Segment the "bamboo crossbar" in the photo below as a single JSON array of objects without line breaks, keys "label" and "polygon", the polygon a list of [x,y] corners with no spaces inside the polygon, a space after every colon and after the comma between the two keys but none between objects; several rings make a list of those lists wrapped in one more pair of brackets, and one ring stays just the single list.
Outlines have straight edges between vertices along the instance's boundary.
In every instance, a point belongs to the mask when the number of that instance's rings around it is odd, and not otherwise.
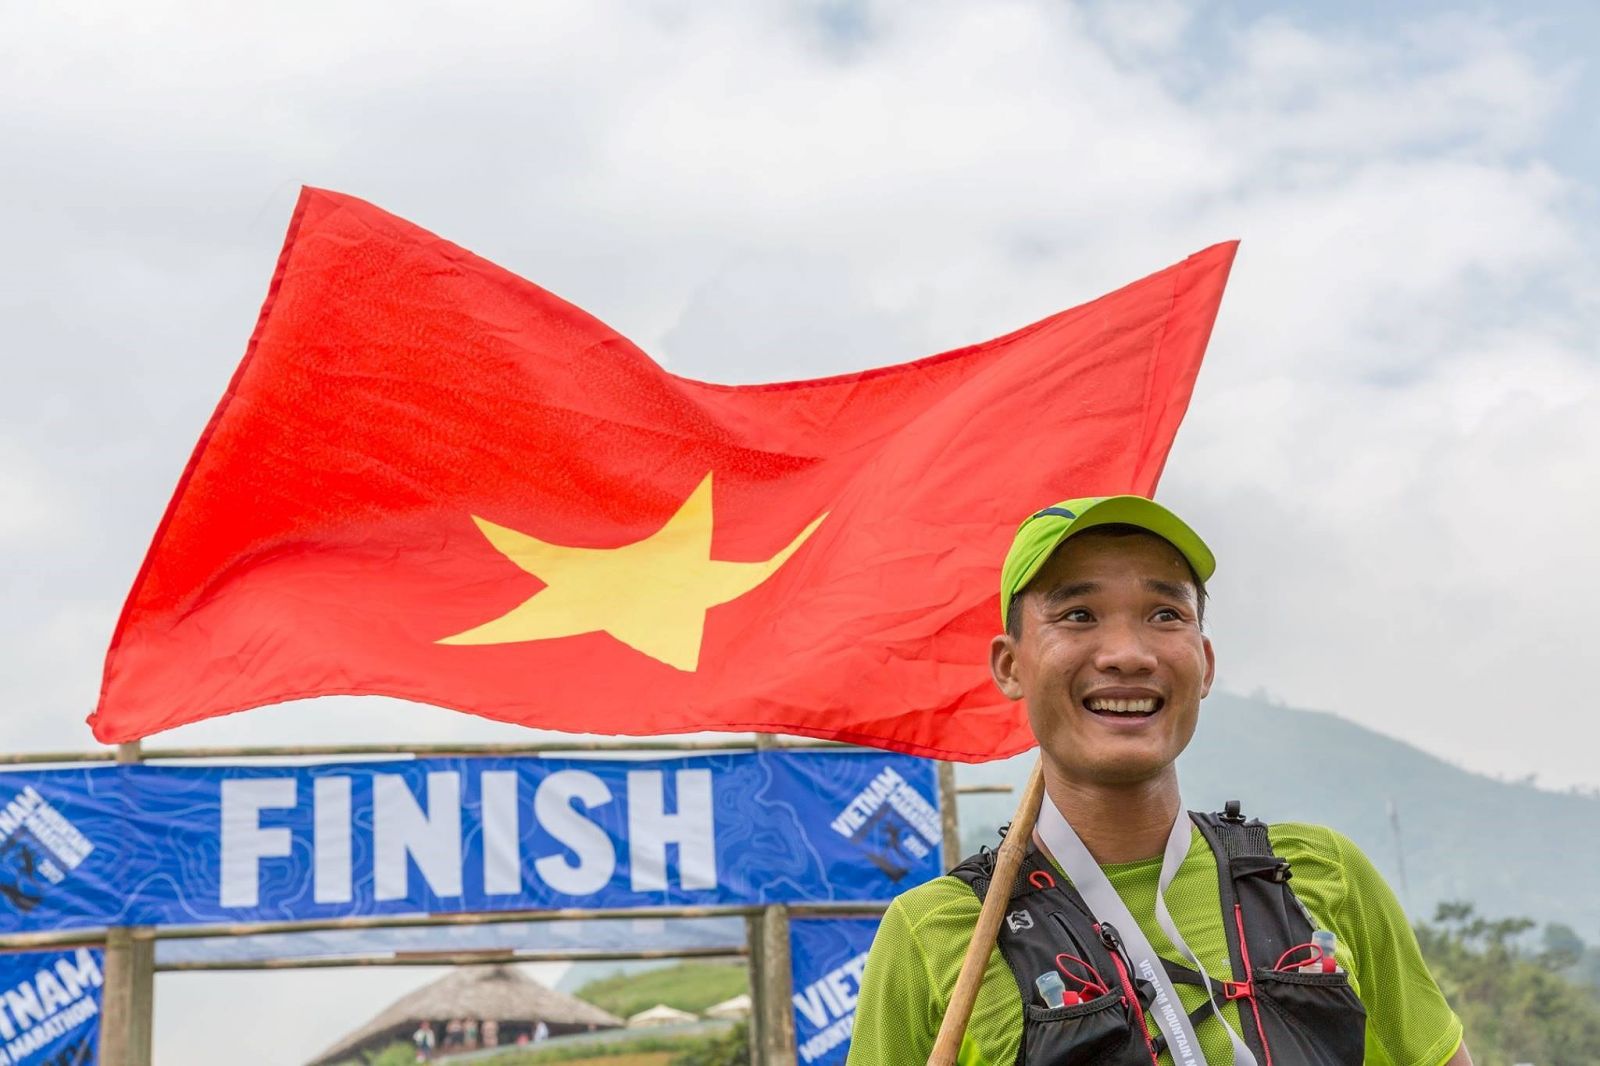
[{"label": "bamboo crossbar", "polygon": [[[350,918],[165,927],[136,927],[130,931],[134,940],[196,939],[326,931],[496,925],[540,921],[736,917],[761,913],[760,905],[710,905],[625,908],[566,908],[541,910],[362,916]],[[104,937],[104,931],[66,930],[0,935],[0,952],[99,943]],[[795,904],[788,908],[795,916],[881,916],[888,904],[854,902]]]},{"label": "bamboo crossbar", "polygon": [[743,959],[750,953],[747,947],[641,949],[609,951],[526,951],[509,949],[450,952],[404,952],[355,956],[242,960],[191,961],[155,964],[155,972],[203,972],[354,968],[392,966],[445,966],[499,963],[574,962],[683,959]]},{"label": "bamboo crossbar", "polygon": [[[138,761],[325,757],[346,756],[534,756],[551,753],[674,751],[736,751],[757,749],[755,740],[731,739],[724,741],[569,741],[475,744],[434,743],[398,745],[390,744],[352,744],[141,748]],[[0,754],[0,766],[118,762],[118,750],[109,748],[101,750],[68,752],[32,752]],[[858,746],[827,740],[795,739],[770,745],[766,748],[864,750]]]}]

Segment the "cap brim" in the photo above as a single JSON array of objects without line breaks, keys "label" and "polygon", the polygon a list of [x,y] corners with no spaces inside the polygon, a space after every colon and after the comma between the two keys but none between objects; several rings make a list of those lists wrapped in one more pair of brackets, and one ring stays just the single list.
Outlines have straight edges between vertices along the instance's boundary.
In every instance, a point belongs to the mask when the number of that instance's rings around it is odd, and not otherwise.
[{"label": "cap brim", "polygon": [[1077,534],[1098,526],[1129,525],[1146,530],[1172,544],[1186,559],[1201,582],[1209,581],[1215,570],[1215,558],[1204,542],[1191,528],[1168,509],[1144,497],[1125,495],[1104,498],[1084,508],[1062,526],[1060,534],[1041,545],[1042,550],[1019,575],[1015,590],[1020,594],[1062,542]]}]

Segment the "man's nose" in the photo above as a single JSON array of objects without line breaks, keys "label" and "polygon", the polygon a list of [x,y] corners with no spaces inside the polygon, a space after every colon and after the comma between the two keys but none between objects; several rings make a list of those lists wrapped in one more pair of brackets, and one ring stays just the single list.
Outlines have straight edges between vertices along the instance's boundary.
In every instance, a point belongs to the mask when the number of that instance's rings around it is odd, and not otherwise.
[{"label": "man's nose", "polygon": [[1094,665],[1102,672],[1124,674],[1141,674],[1153,672],[1157,665],[1157,659],[1140,626],[1134,621],[1103,622],[1100,631],[1101,639],[1096,651]]}]

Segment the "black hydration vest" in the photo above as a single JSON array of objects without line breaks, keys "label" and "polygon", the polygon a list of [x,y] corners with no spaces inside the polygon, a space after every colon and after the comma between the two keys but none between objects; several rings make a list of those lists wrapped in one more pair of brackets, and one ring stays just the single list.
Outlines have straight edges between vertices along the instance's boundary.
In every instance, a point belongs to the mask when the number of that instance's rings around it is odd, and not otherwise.
[{"label": "black hydration vest", "polygon": [[[1216,856],[1233,980],[1212,983],[1215,1002],[1203,1003],[1189,1015],[1195,1025],[1227,1001],[1239,1002],[1243,1038],[1260,1066],[1363,1066],[1366,1012],[1344,973],[1304,973],[1274,968],[1286,950],[1311,942],[1312,923],[1289,887],[1290,864],[1273,853],[1265,823],[1244,820],[1238,801],[1230,801],[1222,814],[1189,813]],[[1117,930],[1095,918],[1077,890],[1059,878],[1037,849],[1031,847],[1013,887],[997,943],[1017,982],[1023,1005],[1024,1025],[1017,1066],[1151,1066],[1166,1046],[1159,1028],[1150,1036],[1144,1022],[1154,997],[1153,987],[1132,971]],[[1062,951],[1079,957],[1103,976],[1111,991],[1087,1002],[1052,1008],[1043,1007],[1034,979],[1054,969]],[[982,900],[990,887],[994,856],[986,849],[950,871]],[[1200,973],[1162,959],[1169,981],[1205,987]]]}]

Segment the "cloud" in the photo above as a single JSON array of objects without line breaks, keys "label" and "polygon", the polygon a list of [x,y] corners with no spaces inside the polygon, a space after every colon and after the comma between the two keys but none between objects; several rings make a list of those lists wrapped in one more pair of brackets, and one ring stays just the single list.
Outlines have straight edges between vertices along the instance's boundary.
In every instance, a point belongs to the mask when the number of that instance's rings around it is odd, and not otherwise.
[{"label": "cloud", "polygon": [[[0,722],[6,747],[83,747],[106,637],[162,507],[249,337],[298,183],[323,184],[372,199],[585,306],[679,372],[728,382],[808,377],[916,357],[994,336],[1122,284],[1221,238],[1245,241],[1208,360],[1162,489],[1208,535],[1221,557],[1213,616],[1224,684],[1329,709],[1482,771],[1600,784],[1590,753],[1600,732],[1573,697],[1590,654],[1587,609],[1600,595],[1592,554],[1600,524],[1592,457],[1600,453],[1595,174],[1567,169],[1570,116],[1592,113],[1570,44],[1490,11],[1442,17],[1245,16],[1213,4],[606,3],[216,8],[173,0],[130,6],[12,5],[0,11],[0,133],[17,163],[0,176],[9,253],[0,264],[7,388],[0,391],[0,537],[8,586],[0,647],[9,705],[33,709]],[[511,739],[509,727],[391,701],[335,700],[258,711],[172,732],[163,744]]]},{"label": "cloud", "polygon": [[[396,967],[262,972],[171,972],[158,980],[155,1017],[155,1061],[203,1064],[257,1062],[279,1065],[308,1062],[405,995],[449,974],[452,968],[408,965]],[[565,963],[519,965],[530,978],[554,987],[568,967]],[[260,1004],[292,1003],[292,1013],[259,1008]],[[241,1009],[244,1003],[257,1005],[255,1009]]]},{"label": "cloud", "polygon": [[63,503],[48,489],[46,476],[28,452],[13,444],[0,439],[0,549],[15,549],[36,541],[53,528],[71,524]]},{"label": "cloud", "polygon": [[[1327,28],[1277,15],[1250,21],[1165,3],[1071,8],[1011,1],[989,5],[510,5],[397,17],[381,6],[344,6],[301,33],[309,9],[288,5],[225,21],[184,3],[79,12],[11,8],[0,125],[34,164],[8,175],[18,251],[3,270],[18,384],[0,403],[25,451],[0,455],[11,525],[73,531],[74,561],[35,545],[30,620],[120,593],[249,331],[298,180],[366,194],[597,312],[680,372],[727,381],[797,378],[905,359],[995,335],[1124,282],[1219,238],[1245,242],[1193,411],[1173,457],[1165,492],[1203,510],[1226,559],[1271,524],[1292,558],[1326,535],[1325,582],[1295,578],[1318,604],[1285,604],[1277,557],[1251,554],[1236,578],[1259,586],[1262,612],[1332,611],[1359,562],[1378,590],[1459,586],[1463,579],[1424,581],[1420,528],[1443,528],[1477,559],[1480,499],[1541,484],[1560,494],[1595,403],[1592,176],[1562,173],[1543,152],[1575,83],[1568,70],[1535,59],[1520,26],[1461,17]],[[1593,781],[1587,762],[1528,744],[1489,744],[1499,718],[1445,665],[1427,702],[1461,711],[1337,709],[1482,768]],[[1305,638],[1336,671],[1276,655],[1251,614],[1229,632],[1240,686],[1268,683],[1290,700],[1350,699],[1327,675],[1368,678],[1376,639],[1341,608],[1344,625]],[[1451,665],[1470,636],[1454,614],[1415,636],[1419,659]],[[1471,583],[1512,604],[1556,600],[1490,564]],[[1554,538],[1580,540],[1594,519],[1568,489]],[[1521,556],[1552,557],[1525,528],[1503,535]],[[71,671],[86,710],[98,664]],[[261,714],[252,727],[272,731],[299,719]],[[60,744],[79,738],[76,713],[60,721]]]},{"label": "cloud", "polygon": [[[1592,182],[1556,169],[1541,152],[1574,84],[1568,71],[1535,61],[1518,26],[1464,17],[1327,29],[1284,18],[1223,21],[1167,4],[1074,7],[1015,3],[839,6],[712,5],[477,7],[465,12],[345,6],[300,33],[307,10],[290,5],[224,21],[184,3],[82,12],[10,9],[2,128],[34,164],[8,175],[18,251],[4,268],[17,384],[0,403],[26,452],[0,455],[10,528],[72,528],[74,561],[36,545],[32,571],[66,571],[34,586],[33,620],[58,610],[50,592],[101,601],[125,588],[162,503],[248,335],[297,180],[321,182],[364,194],[512,267],[600,314],[679,371],[722,380],[790,379],[909,358],[998,334],[1231,235],[1245,242],[1195,407],[1174,456],[1166,492],[1209,511],[1220,547],[1251,542],[1267,511],[1222,509],[1220,499],[1269,497],[1291,546],[1331,536],[1335,558],[1389,561],[1381,586],[1407,588],[1426,556],[1396,553],[1423,515],[1482,557],[1471,515],[1485,492],[1562,486],[1594,405]],[[1585,762],[1544,748],[1488,745],[1421,709],[1399,718],[1340,707],[1480,767],[1593,781]],[[1232,654],[1292,700],[1345,697],[1309,666],[1291,674],[1262,660],[1263,635],[1244,623]],[[1418,636],[1421,657],[1451,664],[1467,636],[1457,616]],[[1488,566],[1473,583],[1518,603],[1556,599]],[[1578,499],[1540,536],[1581,539],[1593,518]],[[1373,637],[1346,625],[1326,657],[1362,663]],[[1446,667],[1431,704],[1474,705]],[[1259,567],[1238,579],[1279,587],[1283,575]],[[1498,716],[1485,707],[1464,713],[1493,736]],[[92,699],[95,663],[80,663],[81,701]],[[1507,543],[1529,556],[1534,533],[1512,530]],[[75,714],[61,722],[61,743],[79,736]]]}]

